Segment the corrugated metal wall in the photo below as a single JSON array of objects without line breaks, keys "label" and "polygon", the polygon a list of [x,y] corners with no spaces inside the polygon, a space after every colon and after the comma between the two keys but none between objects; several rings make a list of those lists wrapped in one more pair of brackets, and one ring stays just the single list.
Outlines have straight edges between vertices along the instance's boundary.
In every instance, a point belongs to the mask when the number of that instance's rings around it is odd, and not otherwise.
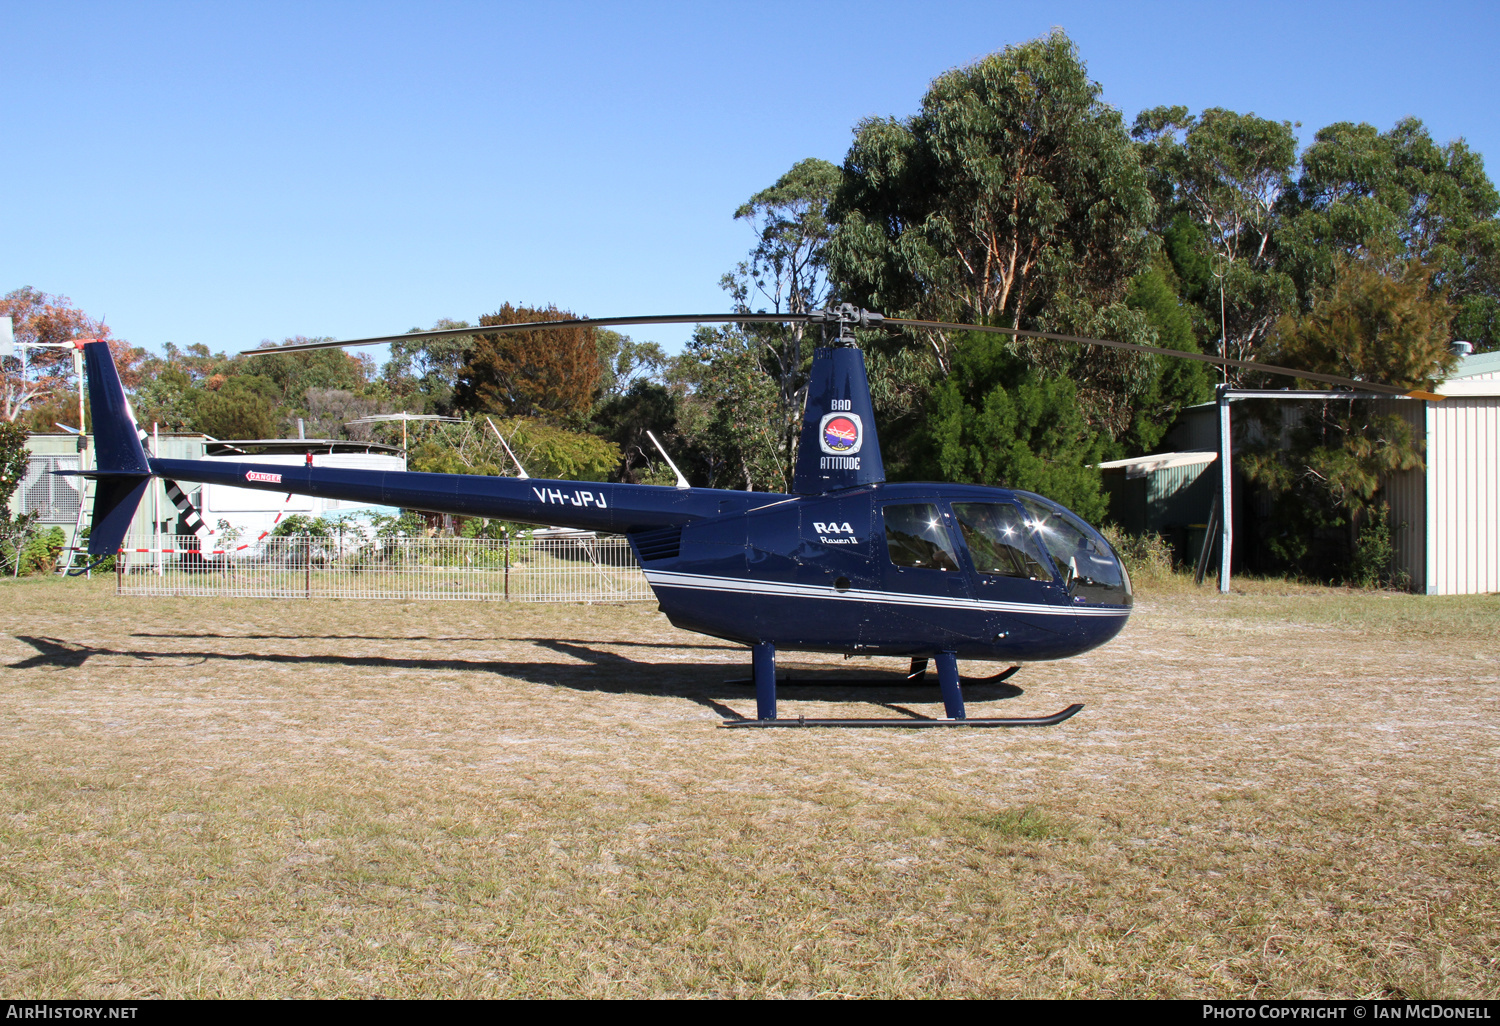
[{"label": "corrugated metal wall", "polygon": [[[1409,575],[1412,587],[1419,592],[1426,590],[1427,474],[1421,470],[1400,471],[1387,478],[1383,485],[1385,496],[1390,506],[1390,519],[1396,551],[1394,568]],[[1415,439],[1421,442],[1426,442],[1426,402],[1403,399],[1372,400],[1376,414],[1401,416],[1412,426]]]},{"label": "corrugated metal wall", "polygon": [[1167,529],[1206,522],[1218,485],[1218,468],[1216,460],[1205,463],[1166,467],[1149,475],[1147,495],[1147,530],[1159,532]]},{"label": "corrugated metal wall", "polygon": [[1453,398],[1427,404],[1430,445],[1428,495],[1432,516],[1433,537],[1428,548],[1431,564],[1425,591],[1437,594],[1467,594],[1500,592],[1500,397]]}]

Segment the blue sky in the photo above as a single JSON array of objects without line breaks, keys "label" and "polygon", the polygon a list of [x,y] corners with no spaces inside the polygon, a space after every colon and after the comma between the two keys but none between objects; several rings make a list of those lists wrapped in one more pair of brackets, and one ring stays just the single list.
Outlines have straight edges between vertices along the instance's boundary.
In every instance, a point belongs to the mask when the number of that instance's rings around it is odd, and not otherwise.
[{"label": "blue sky", "polygon": [[[912,114],[932,77],[1058,25],[1072,36],[1105,98],[1126,116],[1161,103],[1224,107],[1302,123],[1301,140],[1334,120],[1368,121],[1385,130],[1406,114],[1421,117],[1440,142],[1462,136],[1483,155],[1498,153],[1500,5],[1472,3],[817,3],[797,3],[104,3],[0,3],[0,119],[7,158],[0,165],[0,293],[26,284],[68,296],[122,337],[157,350],[167,341],[233,350],[292,335],[370,336],[488,312],[506,301],[558,305],[586,316],[719,311],[728,305],[717,283],[753,241],[732,210],[804,156],[840,161],[861,117]],[[688,330],[644,327],[633,334],[678,347]]]}]

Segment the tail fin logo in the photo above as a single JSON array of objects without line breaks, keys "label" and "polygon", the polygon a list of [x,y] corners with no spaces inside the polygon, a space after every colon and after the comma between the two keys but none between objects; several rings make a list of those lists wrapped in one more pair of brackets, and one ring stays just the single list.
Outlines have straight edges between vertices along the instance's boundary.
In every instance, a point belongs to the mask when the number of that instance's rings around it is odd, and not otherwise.
[{"label": "tail fin logo", "polygon": [[831,413],[824,416],[820,425],[819,435],[821,448],[824,453],[835,455],[851,455],[859,452],[863,442],[863,430],[861,418],[857,414],[847,413]]}]

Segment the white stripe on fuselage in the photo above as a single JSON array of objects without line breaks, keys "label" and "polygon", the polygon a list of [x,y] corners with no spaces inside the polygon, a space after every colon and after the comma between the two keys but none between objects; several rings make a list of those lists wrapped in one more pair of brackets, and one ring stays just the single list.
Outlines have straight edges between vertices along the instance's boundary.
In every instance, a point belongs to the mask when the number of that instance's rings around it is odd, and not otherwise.
[{"label": "white stripe on fuselage", "polygon": [[954,609],[1055,616],[1070,615],[1093,617],[1128,617],[1131,609],[1082,606],[1075,607],[1028,603],[982,600],[954,597],[852,589],[838,592],[831,586],[759,581],[704,575],[645,570],[645,575],[652,586],[763,595],[925,607],[937,609]]}]

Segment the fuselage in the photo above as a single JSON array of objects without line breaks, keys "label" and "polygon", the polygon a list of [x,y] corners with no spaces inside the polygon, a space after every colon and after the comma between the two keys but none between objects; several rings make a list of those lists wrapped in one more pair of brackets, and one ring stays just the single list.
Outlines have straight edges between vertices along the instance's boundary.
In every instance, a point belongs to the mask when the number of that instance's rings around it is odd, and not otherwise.
[{"label": "fuselage", "polygon": [[622,533],[629,538],[662,610],[675,626],[745,644],[773,642],[779,650],[825,651],[921,657],[949,650],[964,658],[1034,661],[1070,657],[1105,643],[1123,628],[1131,608],[1130,583],[1117,556],[1098,532],[1060,506],[1028,493],[976,486],[926,483],[876,483],[813,495],[438,474],[151,459],[151,472],[173,478],[384,504],[437,512]]},{"label": "fuselage", "polygon": [[778,649],[922,657],[949,650],[965,658],[1031,661],[1065,658],[1085,652],[1115,637],[1127,621],[1132,601],[1128,576],[1115,553],[1098,533],[1058,505],[1028,493],[974,486],[915,483],[882,483],[816,496],[779,496],[745,512],[631,535],[636,552],[665,614],[676,626],[742,643],[774,642]]}]

